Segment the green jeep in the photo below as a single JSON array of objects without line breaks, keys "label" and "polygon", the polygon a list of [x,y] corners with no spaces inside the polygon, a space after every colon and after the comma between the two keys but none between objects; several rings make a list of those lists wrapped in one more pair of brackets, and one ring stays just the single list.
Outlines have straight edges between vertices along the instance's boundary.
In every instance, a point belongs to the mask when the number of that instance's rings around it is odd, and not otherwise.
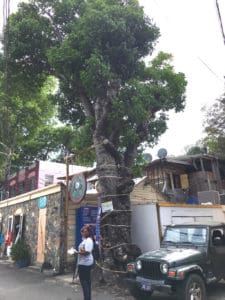
[{"label": "green jeep", "polygon": [[225,277],[225,223],[205,222],[203,223],[196,223],[177,225],[171,225],[166,227],[165,233],[161,243],[160,249],[144,253],[137,258],[136,261],[132,262],[127,265],[127,281],[131,294],[137,299],[150,299],[153,292],[157,290],[165,293],[176,294],[180,300],[206,300],[206,285],[214,283]]}]

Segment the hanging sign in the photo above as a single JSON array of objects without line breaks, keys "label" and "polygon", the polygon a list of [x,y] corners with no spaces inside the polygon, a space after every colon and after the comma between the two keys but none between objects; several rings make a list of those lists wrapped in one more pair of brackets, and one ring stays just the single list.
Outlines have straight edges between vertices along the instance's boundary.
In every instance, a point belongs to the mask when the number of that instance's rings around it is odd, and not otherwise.
[{"label": "hanging sign", "polygon": [[41,209],[46,208],[47,204],[47,197],[46,196],[42,196],[37,199],[39,209]]},{"label": "hanging sign", "polygon": [[83,173],[79,173],[81,174],[75,174],[72,179],[70,185],[69,190],[69,194],[70,198],[73,202],[77,204],[81,202],[84,198],[86,193],[87,186],[86,179]]},{"label": "hanging sign", "polygon": [[101,203],[102,213],[113,211],[113,205],[112,201],[106,201],[108,202]]}]

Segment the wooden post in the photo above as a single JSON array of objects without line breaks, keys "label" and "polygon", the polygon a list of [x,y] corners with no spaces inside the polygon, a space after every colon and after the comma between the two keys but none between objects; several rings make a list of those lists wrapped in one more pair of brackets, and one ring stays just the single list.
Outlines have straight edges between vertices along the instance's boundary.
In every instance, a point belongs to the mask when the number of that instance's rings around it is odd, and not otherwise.
[{"label": "wooden post", "polygon": [[160,208],[159,203],[156,203],[157,221],[158,219],[158,229],[160,242],[160,244],[163,236],[161,223],[160,212]]},{"label": "wooden post", "polygon": [[68,216],[69,198],[69,156],[67,156],[65,157],[66,165],[66,188],[65,205],[64,222],[64,231],[65,229],[64,236],[64,245],[65,261],[64,259],[65,264],[67,263],[67,259],[68,235]]},{"label": "wooden post", "polygon": [[[65,158],[64,159],[66,163],[66,190],[65,205],[64,222],[65,222],[64,231],[64,241],[65,261],[64,259],[65,264],[67,263],[68,239],[68,219],[69,201],[69,165],[70,159],[74,158],[76,156],[73,154],[72,154],[65,156]],[[94,148],[94,146],[92,146],[81,152],[80,153],[86,152],[86,151]]]}]

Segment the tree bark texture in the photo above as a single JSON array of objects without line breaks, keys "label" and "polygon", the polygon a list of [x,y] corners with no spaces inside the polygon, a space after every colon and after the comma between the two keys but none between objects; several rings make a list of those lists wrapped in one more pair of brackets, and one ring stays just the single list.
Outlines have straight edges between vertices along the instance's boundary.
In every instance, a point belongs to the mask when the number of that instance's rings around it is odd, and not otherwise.
[{"label": "tree bark texture", "polygon": [[126,264],[140,254],[140,249],[135,245],[131,245],[131,220],[130,197],[130,193],[133,189],[134,182],[130,176],[129,169],[123,165],[118,163],[118,155],[114,149],[109,146],[107,142],[100,137],[95,136],[94,141],[96,151],[97,163],[97,172],[99,180],[99,189],[102,203],[111,201],[113,206],[113,210],[108,212],[102,213],[101,218],[101,224],[100,228],[101,234],[101,252],[104,265],[110,268],[122,269],[124,270]]}]

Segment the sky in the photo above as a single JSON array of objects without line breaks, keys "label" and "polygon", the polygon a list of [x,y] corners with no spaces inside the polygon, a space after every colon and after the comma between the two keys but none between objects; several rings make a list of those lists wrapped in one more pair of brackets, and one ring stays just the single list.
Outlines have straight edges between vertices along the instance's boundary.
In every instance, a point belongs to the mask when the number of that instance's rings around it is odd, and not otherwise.
[{"label": "sky", "polygon": [[[155,53],[160,50],[173,54],[173,63],[176,71],[184,73],[188,82],[186,93],[186,109],[180,114],[171,113],[167,131],[162,136],[157,146],[149,150],[153,157],[157,155],[159,148],[166,148],[168,155],[180,155],[185,153],[185,147],[189,145],[194,145],[197,141],[203,137],[203,125],[204,115],[202,111],[203,106],[209,107],[224,93],[225,79],[225,46],[221,31],[219,20],[216,8],[216,0],[139,0],[139,2],[144,8],[145,13],[149,16],[160,29],[161,35]],[[224,27],[225,28],[225,0],[218,0],[219,5]]]},{"label": "sky", "polygon": [[[185,153],[185,147],[193,145],[203,137],[203,126],[204,114],[201,109],[205,106],[209,107],[225,92],[225,46],[221,31],[216,5],[216,0],[139,0],[140,5],[143,6],[145,12],[160,29],[161,34],[154,54],[155,56],[159,50],[173,54],[173,64],[177,72],[183,72],[188,82],[186,93],[186,106],[183,112],[176,114],[172,112],[169,115],[168,130],[161,137],[158,145],[153,148],[146,150],[156,159],[159,148],[166,148],[168,155],[181,155]],[[225,29],[225,0],[217,0],[219,4],[223,24]],[[18,0],[12,0],[10,8],[11,12],[15,11]],[[2,20],[0,16],[0,27]]]}]

